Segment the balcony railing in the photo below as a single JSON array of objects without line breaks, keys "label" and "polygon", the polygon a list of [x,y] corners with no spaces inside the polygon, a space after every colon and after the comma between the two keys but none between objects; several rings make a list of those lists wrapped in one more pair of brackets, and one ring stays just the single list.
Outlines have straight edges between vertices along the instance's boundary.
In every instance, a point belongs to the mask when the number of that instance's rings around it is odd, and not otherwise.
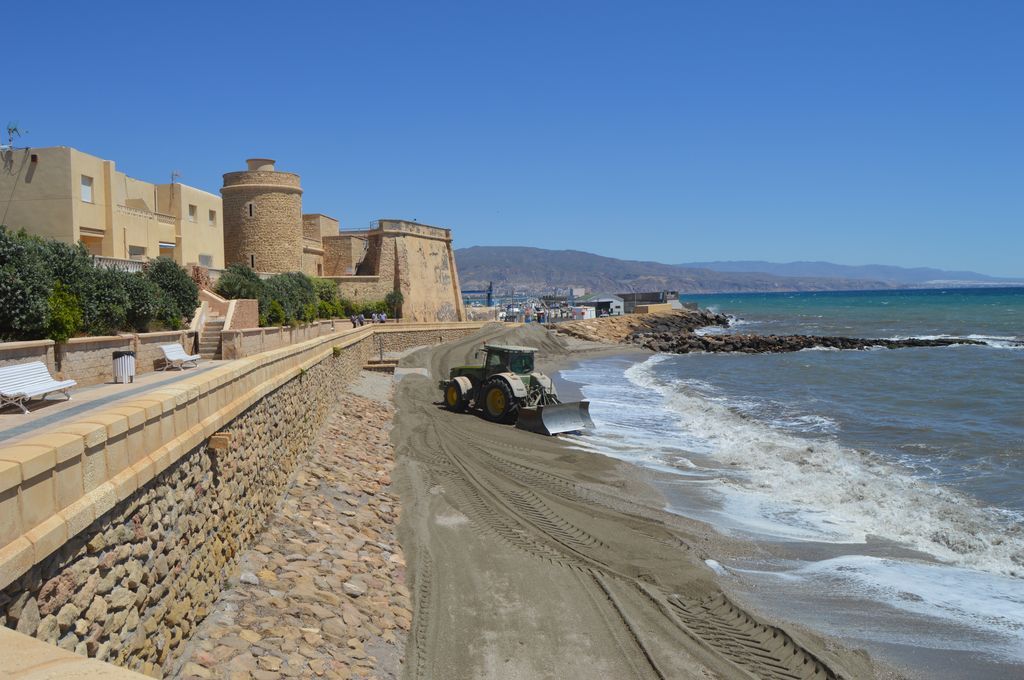
[{"label": "balcony railing", "polygon": [[119,214],[127,215],[144,219],[156,221],[162,224],[175,225],[178,219],[175,216],[166,214],[153,212],[146,209],[139,208],[122,205],[117,205],[116,209]]},{"label": "balcony railing", "polygon": [[139,272],[143,270],[145,264],[144,260],[116,258],[112,257],[93,255],[93,261],[95,265],[115,269],[119,269],[130,272]]}]

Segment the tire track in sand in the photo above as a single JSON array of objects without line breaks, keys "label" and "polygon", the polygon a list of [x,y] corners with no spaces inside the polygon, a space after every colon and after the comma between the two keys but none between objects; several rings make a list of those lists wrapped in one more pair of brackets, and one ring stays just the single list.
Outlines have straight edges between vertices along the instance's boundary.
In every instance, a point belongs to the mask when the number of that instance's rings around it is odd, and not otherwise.
[{"label": "tire track in sand", "polygon": [[[629,658],[639,677],[650,673],[661,679],[675,676],[661,665],[644,638],[651,634],[647,626],[637,626],[633,619],[638,609],[635,602],[628,608],[619,602],[609,580],[637,590],[648,602],[644,616],[659,615],[678,633],[677,644],[702,659],[717,658],[710,666],[727,677],[766,678],[770,680],[838,680],[842,677],[781,629],[760,622],[718,592],[702,599],[689,599],[666,592],[613,566],[601,553],[612,551],[605,542],[560,514],[540,493],[584,511],[595,506],[621,513],[628,500],[599,497],[595,491],[566,478],[510,458],[498,451],[512,452],[523,447],[486,437],[476,436],[454,424],[456,418],[473,418],[439,411],[430,400],[405,407],[421,410],[425,427],[417,429],[412,456],[427,466],[432,476],[440,482],[448,499],[470,520],[474,530],[497,537],[518,550],[553,565],[578,572],[580,583],[596,606],[602,602],[609,627],[620,627],[622,632],[613,636],[620,648],[627,639],[641,654]],[[424,548],[417,583],[417,614],[413,636],[415,641],[415,678],[429,677],[426,661],[429,651],[431,594],[429,553]],[[646,672],[635,666],[643,658]],[[445,360],[454,350],[446,348]],[[438,371],[437,355],[432,362]]]}]

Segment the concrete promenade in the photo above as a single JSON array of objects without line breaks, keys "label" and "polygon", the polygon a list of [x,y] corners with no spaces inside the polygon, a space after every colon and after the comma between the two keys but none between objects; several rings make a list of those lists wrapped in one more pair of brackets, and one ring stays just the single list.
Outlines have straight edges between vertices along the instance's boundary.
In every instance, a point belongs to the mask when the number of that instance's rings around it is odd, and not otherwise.
[{"label": "concrete promenade", "polygon": [[[349,328],[235,360],[202,362],[194,370],[141,373],[133,384],[102,384],[74,389],[69,403],[56,399],[32,405],[31,413],[0,411],[0,627],[7,633],[0,642],[0,677],[39,678],[131,677],[102,661],[152,674],[168,673],[178,653],[224,588],[223,575],[266,526],[267,515],[280,499],[295,465],[307,459],[309,448],[337,400],[371,359],[416,347],[453,340],[479,330],[481,323],[402,323]],[[32,657],[22,663],[18,640]]]}]

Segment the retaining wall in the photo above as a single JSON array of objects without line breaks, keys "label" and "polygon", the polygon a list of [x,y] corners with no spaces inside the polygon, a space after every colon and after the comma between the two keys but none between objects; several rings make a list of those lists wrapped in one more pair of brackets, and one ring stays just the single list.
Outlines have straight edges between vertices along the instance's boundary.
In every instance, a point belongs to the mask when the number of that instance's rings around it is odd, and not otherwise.
[{"label": "retaining wall", "polygon": [[[235,361],[101,409],[0,450],[0,614],[0,623],[69,651],[157,675],[170,666],[180,645],[206,615],[237,555],[259,534],[296,464],[302,459],[328,412],[338,389],[355,378],[363,364],[377,350],[376,335],[388,351],[457,338],[477,331],[482,324],[424,324],[417,327],[369,326],[354,332],[332,334]],[[0,647],[0,676],[6,652]]]},{"label": "retaining wall", "polygon": [[65,343],[55,344],[52,340],[0,343],[0,366],[19,364],[31,361],[43,361],[52,374],[61,373],[65,379],[73,379],[81,386],[85,386],[113,381],[112,352],[120,350],[136,351],[137,358],[137,373],[149,372],[161,368],[163,364],[163,354],[157,345],[169,343],[180,343],[190,352],[194,344],[194,334],[188,331],[169,331],[165,332],[74,338]]}]

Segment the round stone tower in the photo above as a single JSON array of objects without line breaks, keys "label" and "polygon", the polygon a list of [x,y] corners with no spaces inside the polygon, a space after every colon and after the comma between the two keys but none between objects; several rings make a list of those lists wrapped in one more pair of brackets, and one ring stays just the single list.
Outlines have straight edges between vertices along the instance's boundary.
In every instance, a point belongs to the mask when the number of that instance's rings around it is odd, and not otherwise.
[{"label": "round stone tower", "polygon": [[278,273],[302,270],[303,235],[300,178],[298,174],[276,171],[272,159],[253,158],[247,160],[248,170],[224,173],[222,186],[225,264],[244,264],[260,272]]}]

